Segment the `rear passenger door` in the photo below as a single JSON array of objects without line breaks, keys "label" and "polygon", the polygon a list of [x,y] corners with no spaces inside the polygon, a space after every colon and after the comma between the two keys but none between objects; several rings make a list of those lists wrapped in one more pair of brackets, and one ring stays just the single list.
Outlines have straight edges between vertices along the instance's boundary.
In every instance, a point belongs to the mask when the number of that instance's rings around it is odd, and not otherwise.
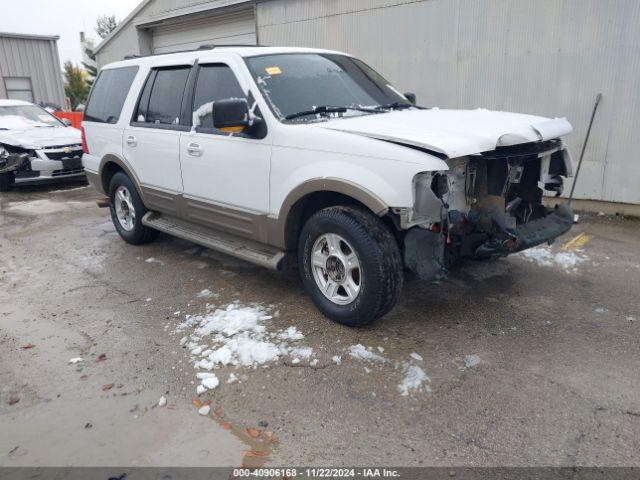
[{"label": "rear passenger door", "polygon": [[222,61],[214,63],[201,63],[196,68],[191,112],[204,112],[201,116],[192,116],[196,124],[191,131],[182,134],[180,152],[183,176],[186,213],[190,219],[246,237],[255,237],[259,222],[258,217],[267,213],[269,206],[269,178],[271,145],[265,128],[261,133],[253,135],[226,132],[214,129],[210,102],[232,98],[248,98],[250,108],[254,102],[252,97],[241,85],[230,63]]},{"label": "rear passenger door", "polygon": [[142,185],[147,206],[168,213],[178,213],[178,197],[182,194],[183,186],[180,165],[180,134],[190,128],[180,123],[184,92],[192,66],[178,66],[153,68],[148,76],[140,96],[130,125],[125,129],[123,137],[123,155],[133,165]]}]

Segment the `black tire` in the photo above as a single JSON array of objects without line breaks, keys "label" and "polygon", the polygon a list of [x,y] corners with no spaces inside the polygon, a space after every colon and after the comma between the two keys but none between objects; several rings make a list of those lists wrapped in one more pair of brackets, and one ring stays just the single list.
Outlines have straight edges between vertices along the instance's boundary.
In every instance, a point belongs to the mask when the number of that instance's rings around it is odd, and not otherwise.
[{"label": "black tire", "polygon": [[[365,326],[389,312],[394,306],[399,296],[403,282],[403,265],[398,243],[388,228],[378,217],[363,209],[354,207],[339,206],[324,209],[316,213],[307,220],[300,234],[298,245],[298,263],[303,284],[318,309],[327,317],[337,322],[354,327]],[[314,277],[311,264],[311,255],[315,242],[324,235],[329,233],[334,233],[345,239],[357,255],[361,268],[359,276],[360,289],[356,299],[346,305],[336,304],[323,294]]]},{"label": "black tire", "polygon": [[0,173],[0,192],[4,192],[8,191],[13,187],[15,180],[15,174],[12,172],[8,172],[4,173]]},{"label": "black tire", "polygon": [[[148,243],[156,239],[159,232],[142,224],[142,218],[147,211],[131,179],[124,172],[118,172],[112,177],[109,187],[109,206],[112,220],[116,229],[123,240],[131,244],[138,245]],[[135,211],[135,219],[133,222],[133,228],[130,230],[125,229],[117,217],[115,205],[115,195],[119,187],[123,187],[129,192],[132,204]]]}]

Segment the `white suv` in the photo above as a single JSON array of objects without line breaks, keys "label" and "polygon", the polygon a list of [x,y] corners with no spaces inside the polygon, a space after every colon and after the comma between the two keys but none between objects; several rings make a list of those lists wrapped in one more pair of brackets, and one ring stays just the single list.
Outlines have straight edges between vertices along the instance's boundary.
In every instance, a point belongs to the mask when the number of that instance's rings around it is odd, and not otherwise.
[{"label": "white suv", "polygon": [[571,175],[571,161],[560,137],[572,131],[566,120],[483,110],[445,110],[416,107],[412,94],[402,94],[363,62],[343,53],[314,49],[228,46],[128,59],[105,66],[96,80],[85,113],[83,162],[91,184],[109,197],[112,220],[123,239],[135,245],[153,240],[159,230],[276,270],[297,262],[304,285],[318,308],[329,318],[351,326],[363,325],[391,311],[399,295],[405,267],[424,280],[440,278],[461,257],[485,258],[514,252],[551,240],[569,230],[573,216],[564,204],[549,209],[542,204],[543,192],[561,194],[564,177]]}]

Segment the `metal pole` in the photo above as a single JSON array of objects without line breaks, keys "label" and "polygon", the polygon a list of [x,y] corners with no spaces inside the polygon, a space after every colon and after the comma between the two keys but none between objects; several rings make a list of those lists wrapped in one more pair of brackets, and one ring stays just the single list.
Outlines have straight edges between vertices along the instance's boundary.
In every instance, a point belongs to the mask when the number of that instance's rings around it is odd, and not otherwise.
[{"label": "metal pole", "polygon": [[576,172],[570,193],[568,201],[568,205],[570,206],[573,199],[575,189],[582,164],[586,148],[590,135],[596,112],[599,104],[602,98],[602,94],[598,93],[596,98],[595,103],[590,120],[588,128],[582,148]]}]

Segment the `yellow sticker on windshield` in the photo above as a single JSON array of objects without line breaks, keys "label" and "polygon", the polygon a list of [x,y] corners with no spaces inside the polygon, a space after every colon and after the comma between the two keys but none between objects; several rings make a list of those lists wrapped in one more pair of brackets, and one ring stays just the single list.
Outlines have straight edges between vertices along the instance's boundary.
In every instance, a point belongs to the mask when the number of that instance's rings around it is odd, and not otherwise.
[{"label": "yellow sticker on windshield", "polygon": [[266,73],[270,75],[277,75],[282,74],[280,67],[276,66],[272,67],[269,67],[265,68]]}]

